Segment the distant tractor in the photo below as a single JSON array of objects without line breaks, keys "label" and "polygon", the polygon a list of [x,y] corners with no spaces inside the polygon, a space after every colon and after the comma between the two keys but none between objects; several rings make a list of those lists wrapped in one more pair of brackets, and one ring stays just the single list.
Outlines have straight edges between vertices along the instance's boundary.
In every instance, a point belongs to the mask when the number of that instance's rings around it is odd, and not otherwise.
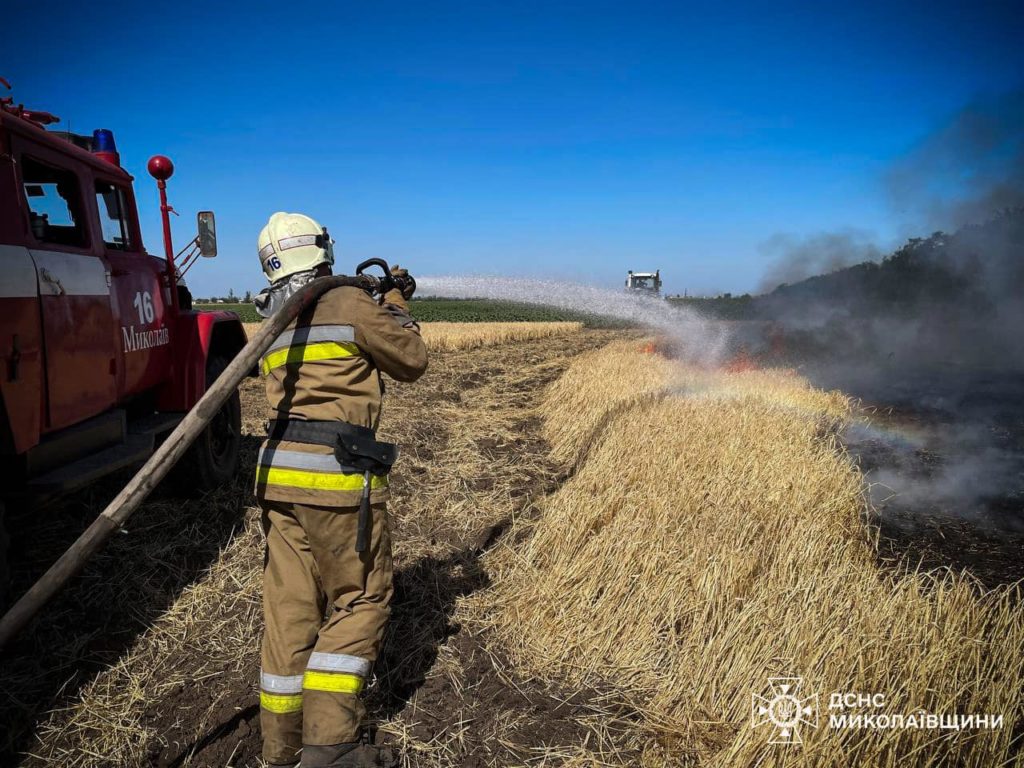
[{"label": "distant tractor", "polygon": [[653,272],[635,272],[631,270],[627,272],[626,285],[627,290],[659,296],[661,291],[662,283],[660,276],[660,269]]},{"label": "distant tractor", "polygon": [[[5,479],[0,495],[0,601],[6,569],[6,536],[3,507],[71,492],[119,469],[144,462],[247,342],[239,317],[232,312],[193,312],[191,296],[180,277],[198,258],[216,255],[215,223],[211,211],[198,214],[199,233],[174,260],[165,187],[174,169],[169,159],[155,155],[147,167],[158,183],[164,234],[164,258],[149,253],[143,246],[131,176],[121,167],[111,131],[98,130],[88,137],[44,128],[58,120],[48,113],[25,109],[8,97],[0,98],[0,376],[0,467]],[[236,392],[221,408],[188,454],[186,473],[188,488],[200,492],[220,487],[236,474],[241,433],[239,400]]]}]

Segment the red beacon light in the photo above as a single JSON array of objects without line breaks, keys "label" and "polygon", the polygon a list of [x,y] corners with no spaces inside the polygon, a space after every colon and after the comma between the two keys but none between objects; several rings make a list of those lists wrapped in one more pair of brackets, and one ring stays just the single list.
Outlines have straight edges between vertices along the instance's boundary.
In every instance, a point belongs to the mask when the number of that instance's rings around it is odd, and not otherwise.
[{"label": "red beacon light", "polygon": [[159,182],[164,182],[172,176],[174,171],[174,167],[172,162],[168,157],[161,155],[155,155],[148,160],[147,169],[150,175]]},{"label": "red beacon light", "polygon": [[92,152],[96,157],[114,165],[120,167],[120,160],[112,131],[105,129],[97,129],[93,131],[92,144]]},{"label": "red beacon light", "polygon": [[165,255],[167,263],[167,284],[171,287],[170,296],[174,312],[178,311],[178,300],[176,288],[177,274],[174,262],[174,255],[169,214],[175,211],[167,202],[166,181],[173,175],[174,167],[172,162],[168,157],[161,155],[153,155],[147,163],[147,169],[149,173],[157,182],[160,198],[160,206],[163,228]]}]

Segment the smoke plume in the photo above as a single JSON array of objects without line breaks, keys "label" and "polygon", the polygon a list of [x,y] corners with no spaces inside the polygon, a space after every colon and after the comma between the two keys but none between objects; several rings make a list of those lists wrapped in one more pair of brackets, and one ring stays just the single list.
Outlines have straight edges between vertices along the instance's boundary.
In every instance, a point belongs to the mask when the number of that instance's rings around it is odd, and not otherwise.
[{"label": "smoke plume", "polygon": [[[912,422],[929,425],[929,440],[874,464],[868,478],[895,496],[891,504],[968,517],[1014,532],[1024,529],[1024,270],[1024,89],[1001,97],[976,100],[953,115],[892,166],[884,177],[884,190],[909,229],[934,234],[911,240],[883,260],[866,233],[851,231],[800,238],[777,236],[764,245],[775,261],[765,274],[764,285],[790,282],[756,299],[757,312],[785,337],[791,354],[818,385],[839,388],[871,403],[894,407]],[[850,445],[863,456],[887,451],[884,440],[870,434],[850,434]],[[794,284],[793,277],[813,267],[819,275]],[[856,265],[834,270],[845,260]]]},{"label": "smoke plume", "polygon": [[891,202],[896,210],[918,228],[951,230],[987,219],[997,211],[1024,206],[1024,88],[1002,96],[978,99],[965,106],[889,169],[884,180]]},{"label": "smoke plume", "polygon": [[760,245],[760,250],[771,262],[761,281],[758,292],[772,291],[782,284],[793,283],[820,274],[827,274],[852,265],[881,258],[882,252],[874,242],[871,233],[861,230],[849,229],[837,232],[826,232],[802,237],[787,233],[778,233]]},{"label": "smoke plume", "polygon": [[[884,173],[881,182],[891,207],[904,223],[906,232],[920,235],[939,231],[952,232],[963,227],[984,222],[1004,210],[1024,207],[1024,88],[1002,95],[977,99],[964,106],[916,144]],[[778,233],[759,246],[768,264],[757,291],[766,293],[785,283],[791,283],[860,263],[879,260],[884,252],[869,232],[852,228],[806,236]]]}]

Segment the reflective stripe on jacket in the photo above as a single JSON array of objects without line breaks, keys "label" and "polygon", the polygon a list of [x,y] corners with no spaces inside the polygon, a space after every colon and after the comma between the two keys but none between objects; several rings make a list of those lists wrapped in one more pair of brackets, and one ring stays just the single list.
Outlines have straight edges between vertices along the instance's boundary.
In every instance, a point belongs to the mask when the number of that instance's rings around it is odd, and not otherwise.
[{"label": "reflective stripe on jacket", "polygon": [[[281,441],[266,441],[261,448],[257,466],[257,483],[267,485],[311,491],[362,491],[365,481],[365,474],[356,468],[341,465],[333,454],[313,453],[307,449],[317,447],[302,444],[302,450],[281,449]],[[370,475],[370,490],[386,489],[388,480],[386,475]]]},{"label": "reflective stripe on jacket", "polygon": [[282,366],[310,361],[315,361],[351,357],[360,355],[360,350],[355,341],[355,329],[349,325],[319,325],[285,330],[261,359],[261,372],[265,377],[273,370]]},{"label": "reflective stripe on jacket", "polygon": [[[346,422],[377,429],[384,387],[381,371],[400,381],[413,381],[424,372],[427,362],[426,350],[415,322],[409,317],[398,294],[387,296],[392,303],[381,307],[361,289],[344,286],[326,293],[312,308],[306,310],[270,347],[259,363],[273,417]],[[357,506],[366,480],[362,472],[340,465],[330,447],[285,441],[265,441],[260,453],[256,477],[257,498],[327,506]],[[387,494],[387,476],[370,476],[371,502],[385,501]]]}]

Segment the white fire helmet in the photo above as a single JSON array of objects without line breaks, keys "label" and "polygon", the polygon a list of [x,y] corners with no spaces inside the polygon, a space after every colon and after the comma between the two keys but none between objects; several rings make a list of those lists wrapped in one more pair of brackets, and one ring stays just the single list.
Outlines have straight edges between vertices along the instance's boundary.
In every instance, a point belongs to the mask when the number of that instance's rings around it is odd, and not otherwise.
[{"label": "white fire helmet", "polygon": [[270,218],[267,224],[261,231],[258,238],[258,252],[261,265],[271,284],[294,273],[312,269],[321,264],[334,265],[332,242],[327,230],[310,217],[296,213],[275,212]]}]

